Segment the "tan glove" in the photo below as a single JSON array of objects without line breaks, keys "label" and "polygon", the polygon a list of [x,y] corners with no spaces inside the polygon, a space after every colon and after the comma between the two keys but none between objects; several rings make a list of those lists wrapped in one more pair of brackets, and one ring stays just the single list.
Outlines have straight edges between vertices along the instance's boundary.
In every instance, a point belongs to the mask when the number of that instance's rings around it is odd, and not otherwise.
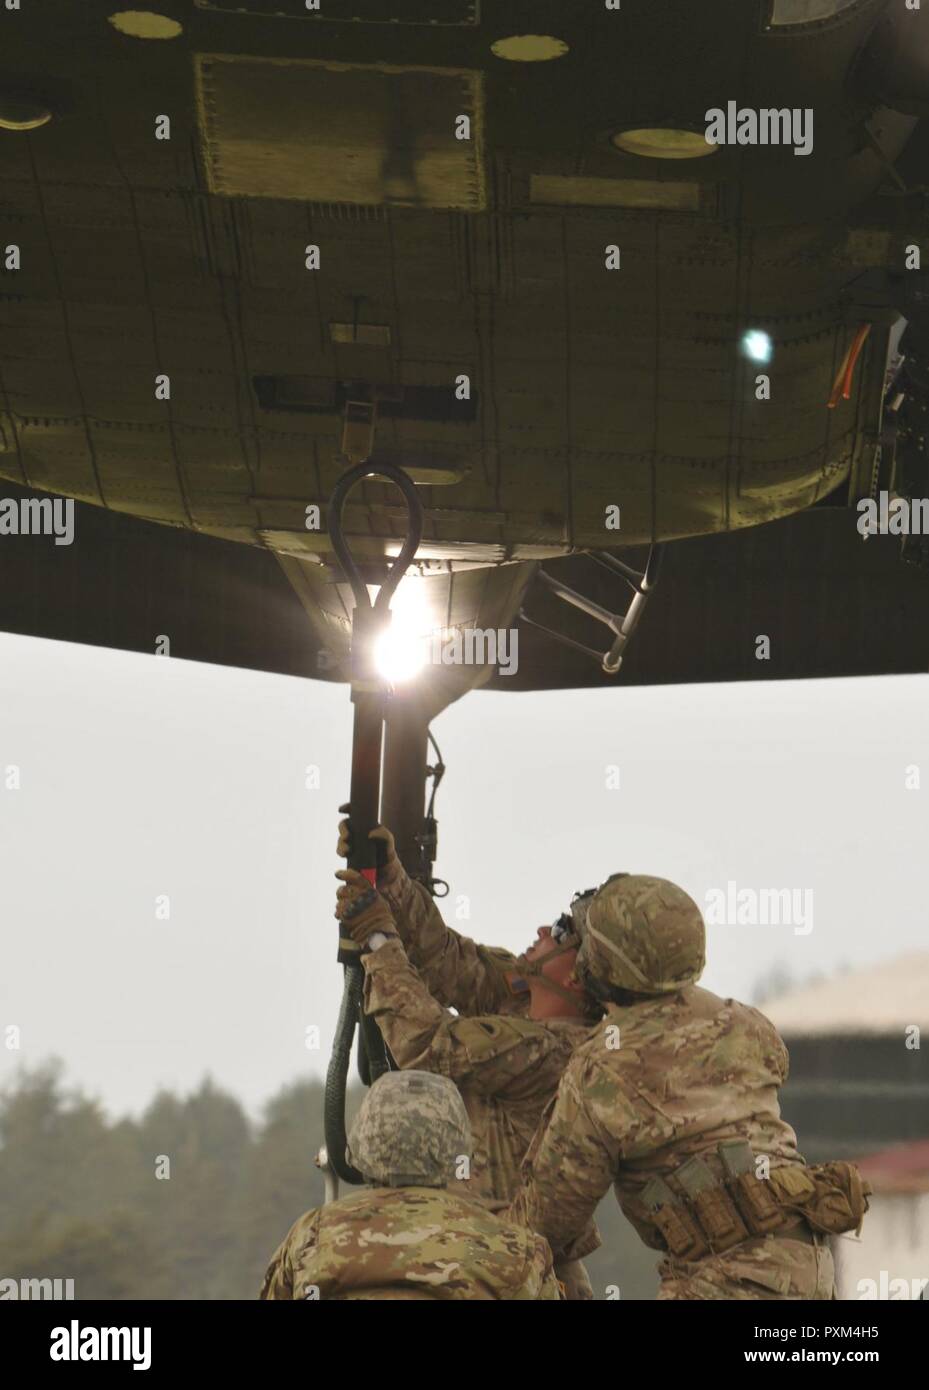
[{"label": "tan glove", "polygon": [[338,889],[335,915],[341,926],[343,935],[349,937],[358,945],[364,947],[373,934],[378,933],[388,937],[398,935],[389,906],[363,874],[356,870],[348,869],[337,872],[336,877],[342,881],[342,886]]},{"label": "tan glove", "polygon": [[[379,826],[370,832],[369,839],[381,841],[384,845],[383,862],[378,868],[377,877],[378,887],[389,887],[394,885],[405,872],[397,854],[394,836],[386,826]],[[337,855],[346,860],[351,850],[351,838],[348,818],[339,822],[338,832]],[[339,807],[340,812],[347,813],[351,808],[346,804]]]}]

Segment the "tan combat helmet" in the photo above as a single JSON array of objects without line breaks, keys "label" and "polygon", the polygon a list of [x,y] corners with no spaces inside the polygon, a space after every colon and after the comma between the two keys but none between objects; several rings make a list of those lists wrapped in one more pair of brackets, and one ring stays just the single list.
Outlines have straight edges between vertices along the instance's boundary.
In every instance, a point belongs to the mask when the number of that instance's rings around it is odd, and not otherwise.
[{"label": "tan combat helmet", "polygon": [[471,1154],[471,1129],[464,1105],[456,1086],[445,1077],[418,1070],[387,1072],[376,1081],[366,1095],[350,1129],[347,1158],[373,1184],[396,1187],[411,1186],[443,1187],[454,1179],[457,1159]]},{"label": "tan combat helmet", "polygon": [[622,873],[609,879],[589,901],[581,930],[582,944],[578,955],[579,974],[600,985],[647,995],[669,994],[698,979],[705,965],[705,929],[700,909],[684,891],[666,879]]}]

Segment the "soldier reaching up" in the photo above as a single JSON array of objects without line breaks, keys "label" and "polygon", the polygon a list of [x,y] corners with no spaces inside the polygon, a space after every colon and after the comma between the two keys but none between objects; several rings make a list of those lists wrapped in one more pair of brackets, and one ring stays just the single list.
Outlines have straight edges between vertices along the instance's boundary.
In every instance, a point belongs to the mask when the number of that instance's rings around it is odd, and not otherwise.
[{"label": "soldier reaching up", "polygon": [[[573,1049],[583,1041],[602,1014],[602,1005],[573,978],[579,940],[568,912],[552,927],[539,927],[536,941],[520,956],[480,945],[447,927],[426,888],[408,877],[395,852],[391,833],[381,826],[372,834],[386,845],[385,863],[378,874],[378,892],[357,870],[341,870],[336,912],[343,934],[361,947],[365,974],[365,1012],[374,1017],[398,1066],[432,1071],[451,1078],[461,1091],[475,1139],[469,1186],[476,1196],[499,1208],[508,1203],[518,1189],[520,1164]],[[556,1270],[572,1301],[593,1298],[588,1278],[579,1260],[600,1243],[592,1220]],[[348,825],[340,825],[339,853],[348,854]]]},{"label": "soldier reaching up", "polygon": [[662,1251],[660,1299],[829,1299],[834,1297],[833,1260],[825,1237],[861,1227],[869,1192],[853,1165],[838,1161],[808,1168],[797,1149],[795,1132],[780,1117],[777,1089],[787,1078],[788,1052],[772,1024],[759,1011],[696,987],[706,955],[704,924],[698,907],[680,888],[663,879],[620,873],[573,911],[582,941],[575,970],[587,989],[605,1002],[606,1016],[568,1062],[552,1110],[526,1156],[523,1186],[507,1213],[547,1237],[556,1258],[570,1252],[611,1183],[622,1210],[647,1245]]}]

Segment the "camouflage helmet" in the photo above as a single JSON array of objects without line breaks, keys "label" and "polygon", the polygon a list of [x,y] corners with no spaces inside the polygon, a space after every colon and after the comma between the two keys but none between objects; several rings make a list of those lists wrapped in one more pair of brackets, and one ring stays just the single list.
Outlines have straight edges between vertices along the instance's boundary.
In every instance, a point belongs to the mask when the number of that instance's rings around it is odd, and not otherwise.
[{"label": "camouflage helmet", "polygon": [[374,1083],[366,1095],[350,1129],[347,1158],[370,1182],[385,1186],[444,1186],[454,1178],[456,1161],[462,1155],[471,1155],[471,1130],[465,1106],[455,1085],[445,1077],[419,1070],[387,1072]]},{"label": "camouflage helmet", "polygon": [[669,994],[698,979],[705,965],[705,927],[698,905],[681,889],[667,880],[643,875],[623,874],[613,876],[596,892],[587,909],[578,961],[583,974],[599,984],[647,995]]}]

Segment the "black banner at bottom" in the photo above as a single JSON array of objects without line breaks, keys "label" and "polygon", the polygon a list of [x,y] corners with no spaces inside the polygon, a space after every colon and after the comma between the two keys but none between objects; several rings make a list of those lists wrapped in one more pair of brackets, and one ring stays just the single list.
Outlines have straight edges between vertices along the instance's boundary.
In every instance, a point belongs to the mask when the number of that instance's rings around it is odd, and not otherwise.
[{"label": "black banner at bottom", "polygon": [[[676,1367],[693,1373],[775,1366],[869,1367],[880,1373],[921,1364],[929,1332],[929,1306],[924,1302],[616,1302],[612,1308],[568,1310],[554,1316],[531,1308],[486,1310],[490,1323],[470,1324],[468,1315],[452,1310],[453,1324],[441,1324],[443,1335],[458,1340],[484,1335],[493,1324],[497,1360],[501,1353],[520,1380],[533,1362],[549,1370],[558,1353],[558,1320],[571,1341],[564,1346],[571,1359],[586,1355],[582,1336],[590,1334],[591,1365],[614,1359],[617,1371],[633,1357],[642,1370],[651,1362],[663,1378]],[[65,1378],[76,1372],[141,1372],[149,1378],[192,1371],[267,1375],[290,1365],[308,1374],[333,1373],[332,1358],[342,1357],[353,1380],[376,1347],[379,1366],[393,1343],[371,1339],[371,1326],[380,1316],[372,1301],[357,1302],[343,1308],[251,1302],[61,1302],[8,1303],[0,1318],[0,1342],[5,1367],[15,1365],[20,1374],[49,1369]],[[393,1348],[411,1377],[437,1370],[433,1315],[383,1299],[386,1335],[404,1339]],[[467,1339],[459,1344],[454,1376],[482,1378],[490,1368],[482,1359],[470,1364]],[[446,1367],[453,1343],[441,1358]]]}]

